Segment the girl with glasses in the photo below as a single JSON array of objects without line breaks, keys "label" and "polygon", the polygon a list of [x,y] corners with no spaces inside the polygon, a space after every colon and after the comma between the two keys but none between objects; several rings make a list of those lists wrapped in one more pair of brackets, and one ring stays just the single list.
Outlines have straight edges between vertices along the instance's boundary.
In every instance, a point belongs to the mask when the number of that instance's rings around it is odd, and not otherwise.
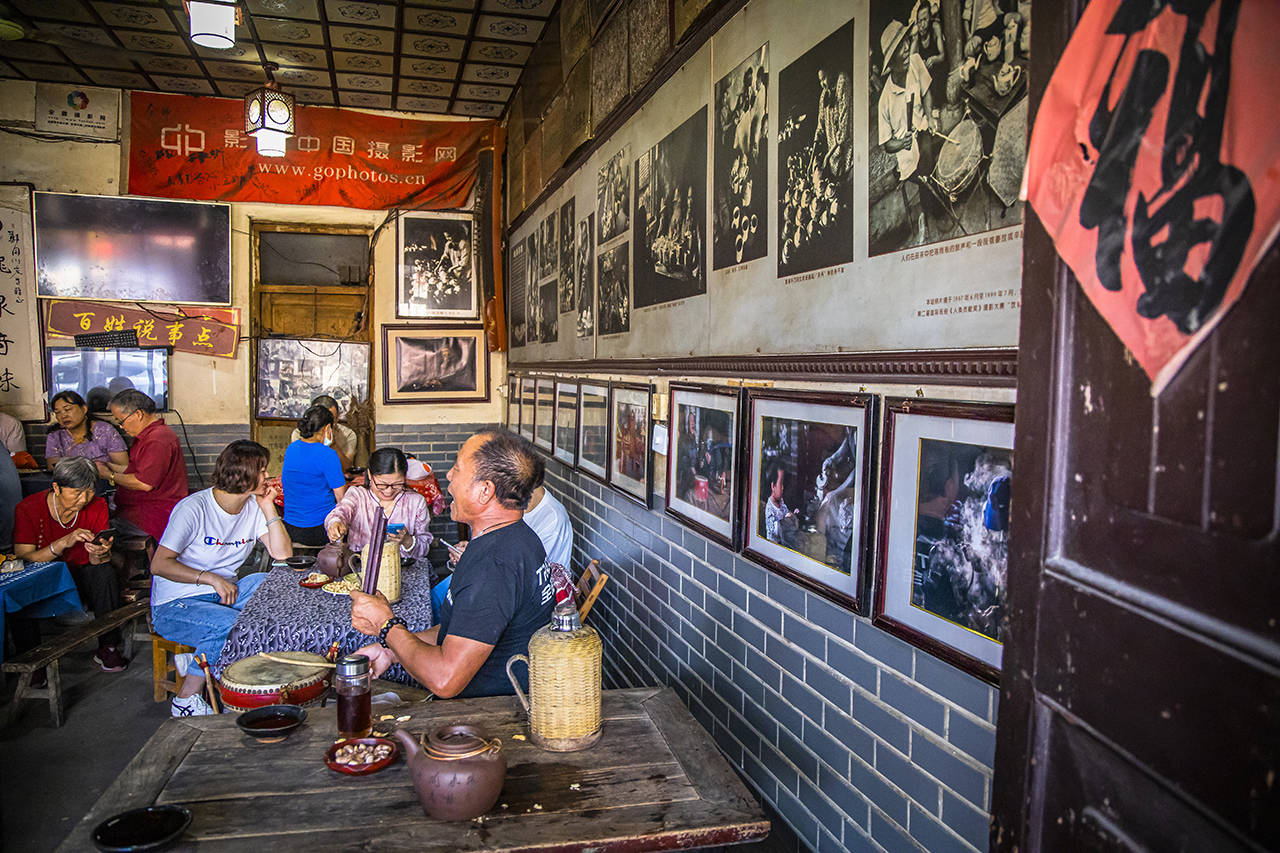
[{"label": "girl with glasses", "polygon": [[370,456],[368,468],[368,486],[351,486],[336,507],[325,516],[324,525],[329,541],[338,541],[345,536],[351,549],[358,549],[369,543],[377,506],[382,506],[389,528],[393,525],[404,525],[395,533],[389,533],[387,541],[399,547],[402,558],[425,558],[432,539],[428,529],[431,515],[428,503],[419,493],[406,488],[407,458],[398,448],[381,448]]}]

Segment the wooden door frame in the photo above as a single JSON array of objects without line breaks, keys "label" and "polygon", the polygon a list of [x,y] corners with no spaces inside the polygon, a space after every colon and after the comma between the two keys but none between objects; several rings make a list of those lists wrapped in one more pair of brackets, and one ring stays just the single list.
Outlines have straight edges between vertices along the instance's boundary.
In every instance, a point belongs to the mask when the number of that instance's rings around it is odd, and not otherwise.
[{"label": "wooden door frame", "polygon": [[[250,361],[249,394],[251,438],[258,440],[260,421],[272,425],[284,425],[290,423],[288,419],[260,418],[256,415],[257,381],[257,343],[263,337],[259,323],[259,295],[264,292],[278,292],[277,288],[291,287],[284,285],[261,285],[259,258],[261,232],[279,232],[346,235],[360,235],[372,240],[375,230],[371,226],[250,219],[250,238],[249,319]],[[317,336],[316,339],[366,343],[370,344],[369,375],[370,402],[373,401],[375,353],[372,349],[375,344],[373,337],[374,263],[372,248],[369,255],[368,279],[363,287],[366,305],[362,326],[355,336],[343,338]],[[298,293],[308,288],[317,295],[323,288],[319,286],[297,286]],[[374,450],[372,433],[366,437],[369,453]],[[351,286],[342,285],[344,292],[350,292]]]}]

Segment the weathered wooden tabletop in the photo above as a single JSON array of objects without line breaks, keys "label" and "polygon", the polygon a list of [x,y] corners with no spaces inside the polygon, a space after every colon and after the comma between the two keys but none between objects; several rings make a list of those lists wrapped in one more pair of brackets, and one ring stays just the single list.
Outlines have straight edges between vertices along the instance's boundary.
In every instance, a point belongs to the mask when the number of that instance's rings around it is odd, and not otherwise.
[{"label": "weathered wooden tabletop", "polygon": [[[604,735],[592,749],[570,753],[547,752],[513,735],[528,735],[524,715],[513,697],[442,701],[400,706],[375,706],[375,714],[412,715],[401,727],[418,735],[440,724],[462,722],[478,725],[501,739],[509,768],[499,803],[482,821],[442,822],[424,816],[402,755],[390,768],[367,777],[350,777],[328,769],[322,755],[336,737],[335,707],[309,709],[306,724],[281,743],[260,745],[236,729],[233,715],[175,718],[165,723],[65,840],[59,850],[92,850],[91,829],[111,814],[152,804],[177,803],[191,809],[194,819],[176,850],[200,850],[555,851],[647,851],[730,844],[763,838],[770,830],[761,810],[712,741],[669,687],[604,691]],[[377,729],[397,724],[374,722]]]}]

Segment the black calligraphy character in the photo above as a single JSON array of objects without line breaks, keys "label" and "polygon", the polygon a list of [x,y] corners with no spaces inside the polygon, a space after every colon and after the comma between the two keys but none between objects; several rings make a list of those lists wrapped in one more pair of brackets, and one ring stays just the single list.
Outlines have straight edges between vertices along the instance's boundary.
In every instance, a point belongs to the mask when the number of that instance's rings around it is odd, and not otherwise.
[{"label": "black calligraphy character", "polygon": [[9,346],[13,342],[6,333],[0,331],[0,356],[7,356],[9,352]]},{"label": "black calligraphy character", "polygon": [[[1213,53],[1208,57],[1199,36],[1207,9],[1198,9],[1195,18],[1189,13],[1167,118],[1161,169],[1162,187],[1149,199],[1139,192],[1134,211],[1132,243],[1135,263],[1147,292],[1138,297],[1137,312],[1150,320],[1166,314],[1183,334],[1193,334],[1218,307],[1242,258],[1254,226],[1255,201],[1248,177],[1239,169],[1219,160],[1229,90],[1232,44],[1239,12],[1239,0],[1223,0],[1217,19]],[[1195,278],[1186,268],[1193,249],[1207,244],[1203,265]],[[1209,210],[1221,205],[1220,218],[1196,214],[1195,205],[1210,201]],[[1197,111],[1203,101],[1204,115]]]},{"label": "black calligraphy character", "polygon": [[[1167,8],[1188,18],[1165,127],[1161,167],[1162,187],[1150,198],[1139,192],[1133,216],[1132,251],[1145,292],[1137,300],[1136,311],[1146,319],[1167,315],[1185,335],[1196,331],[1219,304],[1252,232],[1255,205],[1247,177],[1239,169],[1222,164],[1218,159],[1228,94],[1231,50],[1240,0],[1222,0],[1212,56],[1208,56],[1199,40],[1201,26],[1214,0],[1125,0],[1108,26],[1108,34],[1125,34],[1126,43]],[[1116,108],[1108,109],[1111,86],[1125,52],[1122,48],[1090,122],[1090,141],[1098,152],[1098,161],[1082,201],[1079,218],[1082,227],[1099,229],[1095,263],[1100,283],[1110,291],[1122,287],[1121,259],[1126,239],[1125,207],[1140,146],[1152,120],[1154,109],[1167,90],[1171,58],[1155,49],[1140,50]],[[1208,243],[1210,248],[1198,279],[1185,270],[1192,248]],[[1221,221],[1195,217],[1196,202],[1221,198]],[[1204,115],[1197,112],[1208,77]]]},{"label": "black calligraphy character", "polygon": [[9,392],[16,389],[22,388],[13,381],[17,377],[7,367],[0,374],[0,392]]},{"label": "black calligraphy character", "polygon": [[7,314],[14,317],[14,313],[6,304],[7,300],[4,295],[0,294],[0,315]]}]

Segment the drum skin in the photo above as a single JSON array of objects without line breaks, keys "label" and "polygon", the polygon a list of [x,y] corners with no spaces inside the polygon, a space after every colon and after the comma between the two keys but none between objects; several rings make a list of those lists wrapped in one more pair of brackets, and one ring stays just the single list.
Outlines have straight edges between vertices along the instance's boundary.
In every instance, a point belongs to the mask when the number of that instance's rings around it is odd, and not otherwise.
[{"label": "drum skin", "polygon": [[970,186],[977,176],[982,156],[982,141],[980,132],[975,121],[966,117],[952,129],[939,154],[934,171],[934,178],[940,188],[954,201],[957,196]]},{"label": "drum skin", "polygon": [[[293,704],[303,706],[315,704],[328,689],[332,670],[322,665],[295,666],[270,660],[260,653],[233,663],[226,667],[218,681],[218,685],[223,704],[231,711],[244,711],[275,704]],[[324,656],[307,652],[273,652],[277,656],[285,656],[299,661],[325,663]]]}]

